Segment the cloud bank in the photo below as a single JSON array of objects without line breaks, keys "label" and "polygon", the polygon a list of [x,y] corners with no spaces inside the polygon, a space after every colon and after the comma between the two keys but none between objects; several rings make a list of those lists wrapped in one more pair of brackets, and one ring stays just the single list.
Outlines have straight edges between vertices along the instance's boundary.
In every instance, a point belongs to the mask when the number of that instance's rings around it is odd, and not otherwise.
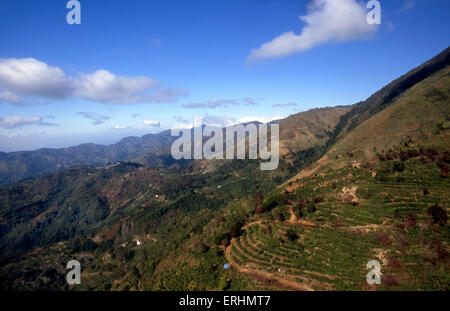
[{"label": "cloud bank", "polygon": [[199,103],[193,103],[183,104],[182,107],[185,108],[193,109],[200,108],[205,108],[214,109],[218,107],[226,106],[231,105],[239,105],[238,101],[234,100],[214,100],[216,99],[205,102]]},{"label": "cloud bank", "polygon": [[307,6],[307,15],[299,17],[306,25],[299,36],[292,31],[287,32],[262,45],[258,49],[253,49],[247,59],[249,63],[271,58],[279,58],[290,55],[294,53],[308,50],[316,46],[330,41],[339,42],[365,38],[369,34],[377,29],[377,25],[371,25],[367,23],[367,10],[355,0],[311,0]]},{"label": "cloud bank", "polygon": [[11,58],[7,59],[0,59],[0,101],[18,105],[24,104],[25,100],[31,98],[41,98],[55,100],[61,100],[73,97],[109,104],[132,104],[148,102],[167,103],[177,102],[178,97],[187,95],[188,91],[184,89],[161,89],[162,84],[153,78],[141,76],[118,76],[106,70],[101,69],[89,74],[81,74],[77,77],[68,76],[62,69],[52,66],[33,58],[26,58],[20,59]]},{"label": "cloud bank", "polygon": [[236,106],[242,105],[251,106],[259,105],[259,102],[260,98],[256,98],[246,97],[241,100],[228,99],[224,100],[220,100],[214,99],[209,101],[203,102],[199,102],[184,104],[181,105],[183,108],[192,109],[202,108],[213,109],[220,107],[227,107],[231,105]]},{"label": "cloud bank", "polygon": [[148,125],[152,127],[160,127],[160,121],[152,120],[144,120],[144,125]]},{"label": "cloud bank", "polygon": [[[235,118],[227,116],[221,116],[205,114],[195,118],[198,122],[201,118],[202,124],[217,127],[224,127],[252,122],[268,123],[275,120],[280,120],[286,117],[280,116],[246,116],[239,118]],[[171,128],[176,129],[191,129],[194,125],[194,120],[190,120],[182,117],[173,117],[178,122]]]},{"label": "cloud bank", "polygon": [[52,126],[57,125],[53,123],[45,122],[43,117],[37,116],[26,117],[22,116],[6,116],[8,117],[4,117],[0,118],[0,127],[3,128],[8,129],[12,129],[23,126],[28,125],[50,126]]}]

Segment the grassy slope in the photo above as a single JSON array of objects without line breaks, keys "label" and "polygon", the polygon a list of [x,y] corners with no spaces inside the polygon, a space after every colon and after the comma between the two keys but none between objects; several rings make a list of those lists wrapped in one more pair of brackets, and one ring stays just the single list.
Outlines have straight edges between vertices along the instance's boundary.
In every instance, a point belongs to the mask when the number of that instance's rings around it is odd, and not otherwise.
[{"label": "grassy slope", "polygon": [[331,108],[315,109],[305,112],[292,115],[280,121],[280,155],[282,156],[288,153],[306,149],[319,145],[324,145],[328,138],[329,134],[333,131],[341,116],[350,110],[351,106],[346,107],[337,107]]},{"label": "grassy slope", "polygon": [[449,132],[440,130],[449,126],[450,114],[450,67],[446,67],[425,80],[417,84],[402,94],[394,100],[393,104],[375,115],[358,126],[335,145],[328,154],[332,159],[337,156],[352,153],[359,159],[371,160],[375,158],[377,153],[397,145],[407,137],[418,143],[431,146],[440,145],[444,142],[450,142]]}]

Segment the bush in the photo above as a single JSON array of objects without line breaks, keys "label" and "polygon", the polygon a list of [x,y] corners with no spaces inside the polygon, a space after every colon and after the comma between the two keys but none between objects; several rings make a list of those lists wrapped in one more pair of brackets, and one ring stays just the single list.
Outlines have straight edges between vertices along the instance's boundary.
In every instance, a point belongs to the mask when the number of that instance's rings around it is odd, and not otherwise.
[{"label": "bush", "polygon": [[447,223],[447,218],[446,211],[441,207],[436,204],[428,208],[428,214],[431,216],[434,223],[434,224],[438,224],[441,226],[445,226]]},{"label": "bush", "polygon": [[275,195],[271,195],[264,200],[262,204],[263,210],[265,212],[271,211],[273,209],[282,203],[281,196],[278,194],[273,194]]},{"label": "bush", "polygon": [[97,248],[97,244],[93,241],[90,239],[86,239],[81,242],[80,249],[82,251],[89,252],[93,251]]},{"label": "bush", "polygon": [[307,206],[306,211],[310,214],[312,214],[316,212],[317,209],[315,205],[316,204],[310,203]]},{"label": "bush", "polygon": [[195,247],[195,251],[200,254],[205,253],[209,250],[209,246],[205,244],[202,242],[198,243]]},{"label": "bush", "polygon": [[386,182],[388,179],[388,173],[385,171],[380,171],[378,172],[377,172],[376,176],[376,180],[383,182]]},{"label": "bush", "polygon": [[314,199],[314,203],[320,203],[324,201],[324,198],[320,196],[316,196]]},{"label": "bush", "polygon": [[397,172],[403,172],[405,168],[403,162],[395,161],[394,164],[394,170]]},{"label": "bush", "polygon": [[286,236],[290,241],[294,241],[298,239],[298,235],[296,231],[291,228],[290,228],[286,230]]}]

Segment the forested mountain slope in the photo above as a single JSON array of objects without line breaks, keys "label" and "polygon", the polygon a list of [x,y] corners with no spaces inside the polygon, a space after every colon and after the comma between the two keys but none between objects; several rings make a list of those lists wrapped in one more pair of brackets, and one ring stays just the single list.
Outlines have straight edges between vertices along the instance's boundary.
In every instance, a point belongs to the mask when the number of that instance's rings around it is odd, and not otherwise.
[{"label": "forested mountain slope", "polygon": [[[199,290],[299,289],[310,290],[420,289],[448,290],[450,233],[448,225],[450,155],[448,130],[449,80],[448,51],[401,78],[366,101],[349,107],[338,107],[299,114],[280,121],[283,154],[278,170],[265,172],[259,170],[259,161],[219,160],[200,160],[180,165],[176,163],[167,168],[154,168],[133,163],[117,163],[103,168],[87,167],[72,168],[47,176],[0,188],[0,212],[2,259],[0,272],[2,289]],[[69,288],[64,279],[67,260],[79,259],[83,267],[82,284]],[[366,283],[367,263],[371,260],[379,260],[383,275],[380,287]],[[222,269],[227,262],[233,269]]]}]

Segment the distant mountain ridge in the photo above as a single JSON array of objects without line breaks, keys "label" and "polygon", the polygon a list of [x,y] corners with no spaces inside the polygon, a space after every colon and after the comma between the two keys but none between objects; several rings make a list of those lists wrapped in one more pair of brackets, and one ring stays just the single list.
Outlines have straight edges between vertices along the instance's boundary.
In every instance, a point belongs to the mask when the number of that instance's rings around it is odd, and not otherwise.
[{"label": "distant mountain ridge", "polygon": [[[170,146],[178,137],[172,137],[169,130],[154,134],[148,134],[141,137],[128,137],[121,139],[117,144],[103,145],[88,143],[72,147],[55,149],[43,148],[33,151],[23,151],[7,153],[0,152],[0,186],[9,184],[52,173],[58,170],[81,165],[101,166],[120,161],[131,161],[155,167],[164,167],[172,165],[176,162],[170,155]],[[280,146],[282,155],[287,153],[306,149],[318,145],[323,145],[334,128],[342,115],[349,111],[350,107],[334,107],[332,108],[321,108],[295,114],[281,120],[272,121],[271,123],[280,123]],[[250,122],[243,125],[252,123],[258,126],[259,122]]]},{"label": "distant mountain ridge", "polygon": [[85,165],[102,166],[114,162],[128,160],[135,158],[146,153],[150,153],[163,148],[171,144],[177,138],[171,136],[169,130],[156,134],[148,134],[141,137],[128,137],[121,140],[118,143],[109,145],[101,145],[90,143],[66,148],[54,149],[44,148],[33,151],[25,151],[6,153],[0,152],[0,185],[4,185],[47,174],[62,169],[79,165]]}]

